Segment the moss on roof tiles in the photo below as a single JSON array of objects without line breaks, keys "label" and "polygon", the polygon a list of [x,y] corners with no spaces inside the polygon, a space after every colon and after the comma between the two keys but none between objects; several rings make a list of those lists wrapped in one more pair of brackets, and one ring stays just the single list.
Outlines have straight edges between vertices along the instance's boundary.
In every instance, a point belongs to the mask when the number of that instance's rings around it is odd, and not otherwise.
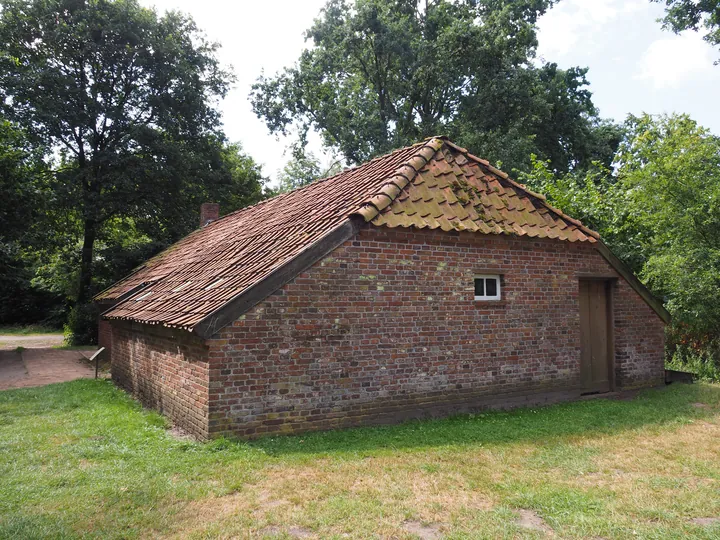
[{"label": "moss on roof tiles", "polygon": [[[512,234],[594,242],[597,234],[547,204],[541,195],[530,192],[503,173],[444,138],[430,138],[423,142],[396,151],[330,177],[230,214],[193,233],[147,262],[133,273],[96,297],[103,300],[128,296],[107,313],[111,317],[177,327],[190,330],[213,311],[260,281],[356,214],[378,226],[441,229],[447,231],[473,231],[485,234]],[[222,285],[208,288],[214,282]]]}]

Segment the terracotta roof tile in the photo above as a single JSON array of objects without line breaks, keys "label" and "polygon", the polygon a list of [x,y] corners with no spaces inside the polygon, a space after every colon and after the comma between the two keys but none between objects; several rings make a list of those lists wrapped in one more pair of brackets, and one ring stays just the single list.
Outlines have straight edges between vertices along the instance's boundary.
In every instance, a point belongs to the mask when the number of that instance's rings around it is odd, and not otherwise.
[{"label": "terracotta roof tile", "polygon": [[368,163],[228,215],[191,234],[149,261],[130,275],[95,298],[120,300],[105,316],[109,318],[127,319],[191,330],[205,318],[346,223],[352,215],[358,215],[377,226],[476,231],[485,234],[507,234],[574,241],[596,242],[597,234],[548,205],[542,196],[531,192],[482,160],[443,138],[433,138],[372,160]]},{"label": "terracotta roof tile", "polygon": [[[403,192],[392,204],[392,213],[382,213],[374,218],[373,224],[391,227],[408,225],[408,217],[412,218],[409,223],[414,227],[425,226],[447,230],[454,228],[460,230],[467,229],[485,233],[491,232],[543,238],[557,238],[573,242],[578,240],[594,242],[598,235],[587,230],[580,223],[570,219],[559,211],[548,206],[543,197],[530,191],[493,167],[447,140],[443,151],[437,152],[427,165],[421,169],[415,179],[407,184]],[[427,195],[429,185],[437,185],[431,201]],[[428,216],[434,217],[435,223],[429,223]]]}]

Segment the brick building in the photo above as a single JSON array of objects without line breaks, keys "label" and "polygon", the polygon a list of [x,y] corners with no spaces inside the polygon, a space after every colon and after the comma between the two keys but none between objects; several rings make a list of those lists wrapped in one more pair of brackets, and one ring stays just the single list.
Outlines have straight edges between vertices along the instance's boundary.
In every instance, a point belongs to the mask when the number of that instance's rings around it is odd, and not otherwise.
[{"label": "brick building", "polygon": [[487,408],[545,403],[576,398],[583,394],[662,384],[664,324],[670,318],[664,308],[590,230],[487,163],[443,138],[433,138],[213,221],[203,216],[200,228],[97,297],[108,307],[101,325],[101,343],[111,350],[112,378],[146,404],[163,412],[175,423],[202,439],[222,434],[245,437],[384,422]]}]

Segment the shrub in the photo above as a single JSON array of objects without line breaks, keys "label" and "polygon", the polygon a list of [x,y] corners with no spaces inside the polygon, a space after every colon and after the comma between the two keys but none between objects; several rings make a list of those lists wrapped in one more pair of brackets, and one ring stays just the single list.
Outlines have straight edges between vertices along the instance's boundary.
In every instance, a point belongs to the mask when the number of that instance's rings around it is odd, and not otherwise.
[{"label": "shrub", "polygon": [[684,327],[673,327],[668,330],[666,347],[667,357],[667,368],[695,373],[701,379],[711,381],[720,381],[720,336],[708,335],[689,335]]},{"label": "shrub", "polygon": [[98,341],[98,323],[99,309],[96,304],[91,303],[76,305],[70,312],[67,323],[64,328],[65,340],[65,344],[70,346],[85,345],[95,345]]}]

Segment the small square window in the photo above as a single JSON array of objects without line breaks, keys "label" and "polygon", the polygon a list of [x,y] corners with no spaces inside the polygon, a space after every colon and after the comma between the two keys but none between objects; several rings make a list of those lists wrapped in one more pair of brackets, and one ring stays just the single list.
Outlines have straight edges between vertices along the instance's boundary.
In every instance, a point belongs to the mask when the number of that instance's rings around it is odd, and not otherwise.
[{"label": "small square window", "polygon": [[474,281],[475,300],[483,301],[494,300],[501,300],[501,292],[500,275],[482,275],[480,276],[475,276]]}]

